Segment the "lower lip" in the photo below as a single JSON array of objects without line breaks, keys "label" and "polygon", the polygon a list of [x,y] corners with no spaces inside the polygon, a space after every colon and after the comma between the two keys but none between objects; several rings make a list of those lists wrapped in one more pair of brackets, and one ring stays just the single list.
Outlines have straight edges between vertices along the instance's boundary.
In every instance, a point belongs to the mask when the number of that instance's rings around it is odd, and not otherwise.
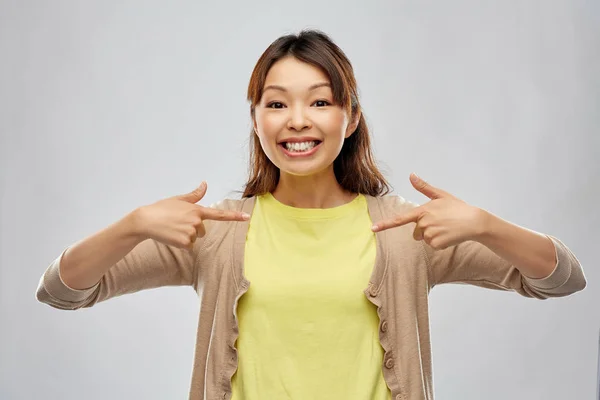
[{"label": "lower lip", "polygon": [[300,157],[307,157],[313,155],[318,149],[322,144],[324,142],[320,142],[320,143],[309,150],[304,152],[288,151],[283,143],[278,145],[286,156],[291,157],[297,158]]}]

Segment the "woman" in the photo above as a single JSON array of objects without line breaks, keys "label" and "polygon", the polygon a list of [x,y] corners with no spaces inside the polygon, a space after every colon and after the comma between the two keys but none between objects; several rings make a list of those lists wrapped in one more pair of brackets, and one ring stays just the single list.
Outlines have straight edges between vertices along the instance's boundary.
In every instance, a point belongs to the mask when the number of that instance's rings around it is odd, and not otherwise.
[{"label": "woman", "polygon": [[583,289],[586,283],[580,264],[567,247],[556,238],[516,226],[424,182],[413,173],[410,178],[413,187],[431,199],[419,207],[389,193],[389,186],[373,161],[368,130],[359,101],[353,70],[344,53],[322,32],[305,30],[298,35],[286,35],[273,42],[259,59],[251,77],[248,93],[253,124],[250,175],[241,200],[227,199],[209,208],[197,204],[208,190],[205,182],[192,192],[140,207],[114,224],[66,249],[48,268],[39,283],[37,299],[59,309],[79,309],[124,294],[167,285],[190,285],[197,291],[201,303],[190,399],[433,399],[427,294],[437,283],[458,282],[520,293],[524,296],[542,299],[569,295]]}]

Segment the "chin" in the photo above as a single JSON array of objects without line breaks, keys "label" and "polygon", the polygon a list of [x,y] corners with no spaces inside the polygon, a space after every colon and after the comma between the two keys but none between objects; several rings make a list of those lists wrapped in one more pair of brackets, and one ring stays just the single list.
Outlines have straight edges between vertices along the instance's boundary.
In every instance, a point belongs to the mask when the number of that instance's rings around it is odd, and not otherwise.
[{"label": "chin", "polygon": [[[290,163],[284,162],[277,166],[282,174],[286,174],[297,177],[307,177],[317,175],[325,171],[330,168],[334,168],[332,164],[322,165],[315,165],[313,162],[312,165],[289,165]],[[311,164],[310,162],[306,164]]]}]

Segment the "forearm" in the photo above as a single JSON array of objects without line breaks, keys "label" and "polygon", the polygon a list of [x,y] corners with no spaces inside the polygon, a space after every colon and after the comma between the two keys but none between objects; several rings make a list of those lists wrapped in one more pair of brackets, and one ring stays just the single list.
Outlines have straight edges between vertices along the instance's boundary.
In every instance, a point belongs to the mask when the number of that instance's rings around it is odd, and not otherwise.
[{"label": "forearm", "polygon": [[557,264],[554,245],[550,239],[542,234],[514,224],[500,218],[482,209],[482,228],[475,240],[487,247],[499,256],[512,264],[525,276],[531,278],[545,278],[551,274]]},{"label": "forearm", "polygon": [[140,233],[137,227],[137,211],[133,211],[121,219],[96,233],[74,244],[64,253],[60,265],[60,274],[63,281],[66,285],[74,289],[86,289],[95,285],[112,266],[128,254],[131,250],[145,239]]}]

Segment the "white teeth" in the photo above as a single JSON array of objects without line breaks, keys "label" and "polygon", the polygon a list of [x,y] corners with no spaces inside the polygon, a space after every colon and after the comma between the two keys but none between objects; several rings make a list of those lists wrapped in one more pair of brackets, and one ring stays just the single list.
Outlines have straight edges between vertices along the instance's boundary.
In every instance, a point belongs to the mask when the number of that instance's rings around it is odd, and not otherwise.
[{"label": "white teeth", "polygon": [[316,142],[314,141],[309,141],[307,142],[287,142],[286,141],[285,146],[288,151],[300,152],[304,152],[310,150],[316,146]]}]

